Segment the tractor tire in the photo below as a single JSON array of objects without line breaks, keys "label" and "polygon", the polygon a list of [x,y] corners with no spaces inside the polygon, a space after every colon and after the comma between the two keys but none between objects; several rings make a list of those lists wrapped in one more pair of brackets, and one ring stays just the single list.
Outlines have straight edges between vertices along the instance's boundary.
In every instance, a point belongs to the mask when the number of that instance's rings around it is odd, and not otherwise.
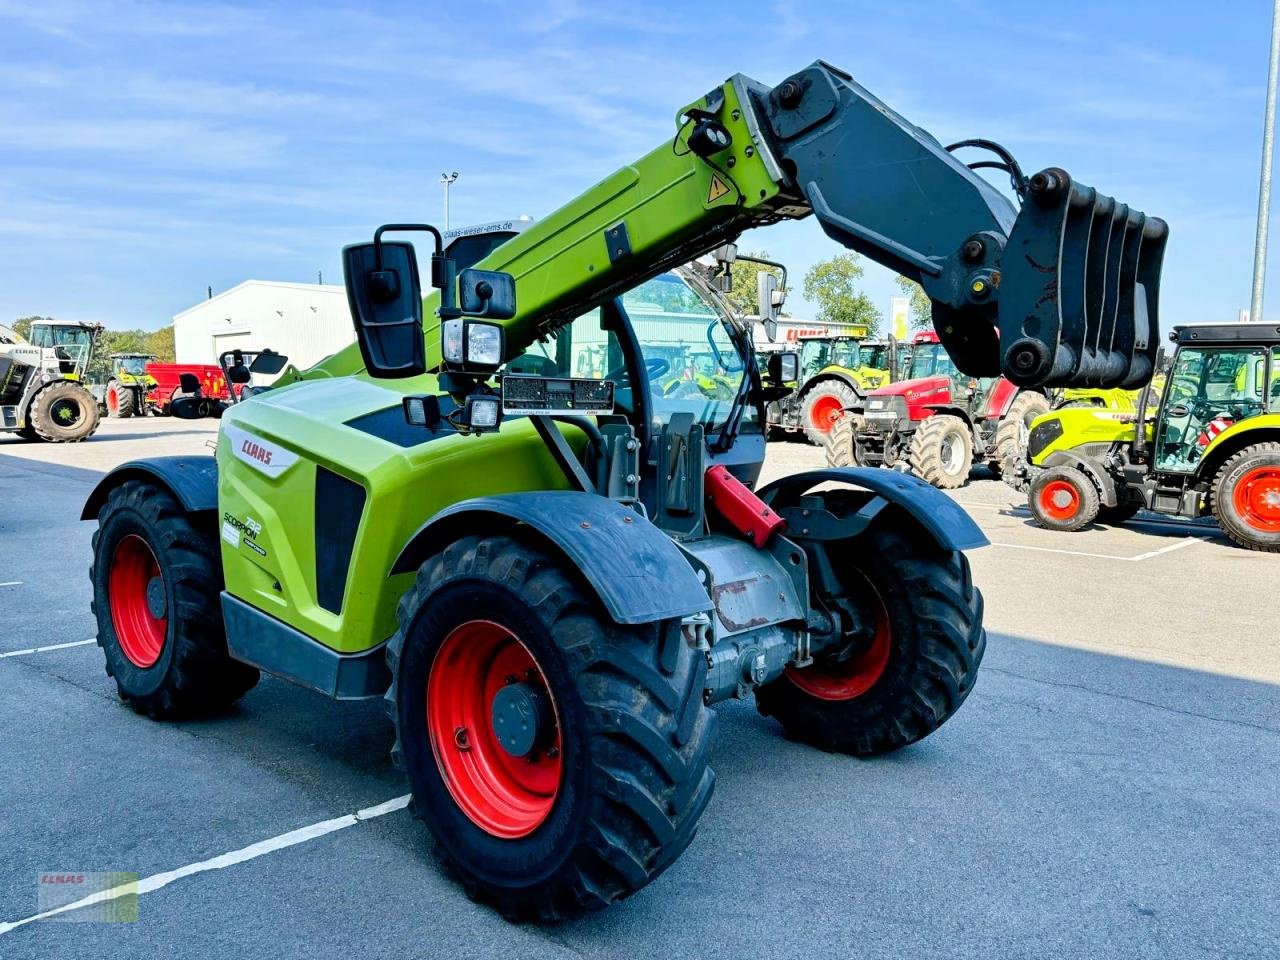
[{"label": "tractor tire", "polygon": [[800,424],[808,442],[821,447],[834,424],[844,417],[848,409],[859,402],[858,393],[850,385],[838,380],[828,380],[820,383],[809,389],[801,400]]},{"label": "tractor tire", "polygon": [[[576,569],[562,559],[508,536],[464,537],[424,563],[398,607],[399,629],[388,645],[387,658],[393,679],[385,704],[397,731],[393,759],[409,776],[413,812],[435,835],[438,852],[472,899],[492,905],[507,919],[548,921],[609,905],[639,890],[669,866],[689,844],[715,785],[708,758],[715,716],[703,703],[706,658],[684,641],[678,620],[627,627],[612,622]],[[500,711],[499,699],[508,688],[527,708]],[[508,745],[516,727],[528,739],[515,748]]]},{"label": "tractor tire", "polygon": [[84,441],[96,431],[101,421],[97,401],[90,393],[78,384],[68,381],[60,381],[43,388],[36,396],[29,411],[29,426],[42,441],[59,443]]},{"label": "tractor tire", "polygon": [[1023,391],[1016,396],[997,426],[994,439],[993,469],[1001,475],[1014,473],[1019,463],[1025,456],[1028,431],[1031,423],[1040,415],[1050,411],[1052,405],[1044,395],[1031,391]]},{"label": "tractor tire", "polygon": [[959,417],[947,414],[935,414],[922,420],[912,435],[908,457],[912,473],[939,489],[956,489],[967,483],[973,460],[973,436],[968,424]]},{"label": "tractor tire", "polygon": [[22,440],[29,442],[38,441],[41,439],[32,426],[27,425],[15,431],[15,435]]},{"label": "tractor tire", "polygon": [[121,386],[118,382],[113,380],[108,383],[105,394],[107,413],[110,418],[128,418],[134,416],[136,412],[135,395],[133,390]]},{"label": "tractor tire", "polygon": [[1056,466],[1044,470],[1032,481],[1028,494],[1028,503],[1033,521],[1045,529],[1074,532],[1093,522],[1099,516],[1100,504],[1098,491],[1092,479],[1079,469],[1069,466]]},{"label": "tractor tire", "polygon": [[1280,552],[1280,442],[1262,442],[1245,448],[1230,458],[1220,469],[1214,481],[1211,506],[1214,517],[1228,537],[1238,545],[1253,550],[1267,552]]},{"label": "tractor tire", "polygon": [[780,721],[788,738],[822,749],[865,757],[881,755],[914,743],[933,732],[955,713],[971,691],[986,645],[981,594],[974,585],[966,556],[958,551],[943,550],[929,537],[878,524],[835,566],[852,592],[859,589],[870,599],[875,617],[875,634],[858,653],[838,659],[820,656],[803,668],[788,667],[783,676],[756,690],[757,710]]},{"label": "tractor tire", "polygon": [[1142,503],[1129,501],[1110,507],[1101,504],[1095,521],[1110,526],[1117,526],[1122,525],[1132,519],[1142,508]]},{"label": "tractor tire", "polygon": [[824,442],[824,452],[828,466],[840,468],[858,466],[855,439],[857,434],[865,422],[861,416],[848,412],[844,417],[834,423]]},{"label": "tractor tire", "polygon": [[98,622],[98,643],[105,655],[106,673],[115,679],[120,698],[138,712],[156,719],[205,714],[220,710],[242,697],[259,679],[259,670],[230,658],[219,602],[222,587],[220,547],[210,525],[197,523],[167,490],[136,479],[122,484],[111,492],[98,515],[98,530],[93,534],[92,609]]}]

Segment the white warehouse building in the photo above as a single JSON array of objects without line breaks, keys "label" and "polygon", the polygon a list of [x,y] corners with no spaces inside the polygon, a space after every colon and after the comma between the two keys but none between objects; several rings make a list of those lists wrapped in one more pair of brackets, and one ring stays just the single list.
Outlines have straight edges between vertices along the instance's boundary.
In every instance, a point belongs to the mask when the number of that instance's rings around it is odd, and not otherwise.
[{"label": "white warehouse building", "polygon": [[290,362],[303,369],[354,342],[354,331],[344,286],[270,281],[247,280],[173,316],[176,361],[180,363],[216,363],[219,355],[226,350],[270,348],[289,357]]}]

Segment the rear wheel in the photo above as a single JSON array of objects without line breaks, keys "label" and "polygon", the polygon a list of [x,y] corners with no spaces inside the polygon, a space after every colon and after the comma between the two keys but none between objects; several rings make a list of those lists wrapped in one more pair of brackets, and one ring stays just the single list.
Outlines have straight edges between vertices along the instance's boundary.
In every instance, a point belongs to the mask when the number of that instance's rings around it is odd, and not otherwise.
[{"label": "rear wheel", "polygon": [[994,438],[994,467],[1002,474],[1013,474],[1025,454],[1031,423],[1039,416],[1050,411],[1052,405],[1044,395],[1031,391],[1023,391],[1016,396],[997,426]]},{"label": "rear wheel", "polygon": [[1280,552],[1280,443],[1266,442],[1248,447],[1233,456],[1223,465],[1214,481],[1212,508],[1215,517],[1226,534],[1237,544],[1250,549],[1269,552]]},{"label": "rear wheel", "polygon": [[79,442],[91,436],[99,426],[100,418],[97,401],[89,392],[76,383],[69,381],[60,381],[44,388],[39,392],[32,403],[29,416],[31,428],[40,439],[50,442]]},{"label": "rear wheel", "polygon": [[137,711],[157,718],[201,713],[225,707],[253,687],[259,676],[257,669],[233,660],[228,653],[219,600],[221,586],[219,549],[211,531],[200,528],[168,492],[148,483],[130,480],[112,491],[99,514],[99,526],[93,537],[92,607],[98,622],[98,643],[104,650],[107,674],[115,679],[120,697]]},{"label": "rear wheel", "polygon": [[1045,468],[1031,483],[1028,495],[1028,502],[1033,521],[1038,525],[1047,529],[1073,532],[1093,522],[1099,515],[1099,494],[1093,482],[1082,470],[1069,466]]},{"label": "rear wheel", "polygon": [[962,486],[967,482],[972,465],[973,453],[973,438],[968,424],[961,417],[945,414],[934,414],[920,422],[911,439],[909,462],[913,472],[930,484],[941,489],[954,489]]},{"label": "rear wheel", "polygon": [[756,690],[758,710],[779,720],[790,738],[825,749],[863,756],[883,754],[915,742],[937,729],[959,708],[971,690],[985,649],[982,596],[974,585],[965,555],[939,548],[932,540],[882,526],[858,541],[858,548],[832,560],[851,595],[863,598],[869,626],[843,648],[823,653],[804,668],[788,667],[782,677]]},{"label": "rear wheel", "polygon": [[842,381],[831,380],[820,383],[809,389],[802,400],[800,421],[805,435],[812,444],[822,446],[834,425],[846,416],[844,411],[858,403],[858,396],[854,389]]},{"label": "rear wheel", "polygon": [[662,872],[688,846],[715,782],[707,760],[715,716],[703,703],[706,660],[683,639],[678,621],[625,627],[612,623],[574,569],[541,550],[503,536],[460,540],[426,562],[399,607],[400,629],[387,648],[394,679],[386,701],[398,734],[393,756],[408,772],[415,814],[433,831],[443,858],[461,878],[469,896],[493,905],[507,917],[549,919],[600,907],[632,894]]}]

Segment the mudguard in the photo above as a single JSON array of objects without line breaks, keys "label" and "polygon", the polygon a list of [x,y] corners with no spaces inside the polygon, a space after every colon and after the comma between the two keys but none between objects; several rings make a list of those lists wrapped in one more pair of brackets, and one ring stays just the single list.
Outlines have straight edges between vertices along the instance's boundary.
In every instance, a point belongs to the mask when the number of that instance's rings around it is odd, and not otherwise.
[{"label": "mudguard", "polygon": [[1117,506],[1119,502],[1117,489],[1113,478],[1092,459],[1067,450],[1056,451],[1045,457],[1040,466],[1044,467],[1065,466],[1075,467],[1093,479],[1100,492],[1100,502],[1102,506],[1109,507]]},{"label": "mudguard", "polygon": [[817,485],[825,483],[841,483],[866,489],[903,509],[924,528],[944,550],[969,550],[988,545],[989,541],[969,515],[946,494],[914,476],[896,471],[877,468],[852,467],[820,469],[792,475],[773,482],[758,491],[759,497],[773,508],[798,497]]},{"label": "mudguard", "polygon": [[213,510],[217,508],[217,464],[213,456],[207,454],[158,457],[126,462],[105,475],[91,493],[82,511],[81,520],[95,520],[103,504],[112,490],[127,481],[138,479],[150,481],[168,489],[189,513]]},{"label": "mudguard", "polygon": [[640,624],[712,610],[712,601],[688,561],[667,535],[631,509],[599,495],[573,491],[533,491],[476,498],[456,503],[435,515],[415,533],[400,553],[391,571],[392,575],[415,571],[428,557],[461,536],[503,534],[522,524],[580,570],[616,623]]}]

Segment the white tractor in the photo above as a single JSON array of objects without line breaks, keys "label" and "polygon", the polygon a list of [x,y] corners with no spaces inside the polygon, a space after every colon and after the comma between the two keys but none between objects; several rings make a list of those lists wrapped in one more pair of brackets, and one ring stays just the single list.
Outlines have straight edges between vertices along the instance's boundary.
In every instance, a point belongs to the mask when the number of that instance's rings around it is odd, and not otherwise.
[{"label": "white tractor", "polygon": [[52,442],[79,442],[92,435],[99,425],[99,405],[85,383],[86,375],[102,326],[72,321],[40,320],[33,323],[26,338],[7,326],[0,326],[0,432],[15,432],[25,439]]}]

